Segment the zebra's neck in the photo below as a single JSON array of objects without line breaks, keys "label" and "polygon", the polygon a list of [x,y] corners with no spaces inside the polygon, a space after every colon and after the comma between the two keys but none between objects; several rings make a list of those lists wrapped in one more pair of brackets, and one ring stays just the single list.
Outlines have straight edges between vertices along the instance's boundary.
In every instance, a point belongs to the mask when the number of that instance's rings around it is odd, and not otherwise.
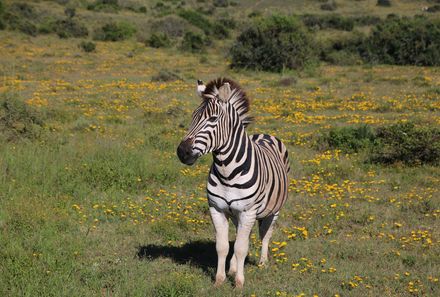
[{"label": "zebra's neck", "polygon": [[248,172],[253,155],[252,149],[253,151],[252,143],[249,138],[244,127],[240,121],[237,121],[232,129],[233,132],[231,134],[225,145],[218,150],[213,152],[213,156],[214,162],[213,167],[214,173],[219,178],[225,180],[232,180],[241,173],[241,175]]}]

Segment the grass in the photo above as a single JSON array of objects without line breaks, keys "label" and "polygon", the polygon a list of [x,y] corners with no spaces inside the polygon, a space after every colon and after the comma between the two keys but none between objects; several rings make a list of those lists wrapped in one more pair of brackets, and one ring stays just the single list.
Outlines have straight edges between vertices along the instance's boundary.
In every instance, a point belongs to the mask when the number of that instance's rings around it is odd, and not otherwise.
[{"label": "grass", "polygon": [[[440,167],[367,164],[362,152],[345,154],[337,150],[317,151],[314,145],[318,136],[330,128],[367,124],[373,127],[411,120],[433,126],[440,124],[439,86],[440,72],[438,67],[356,66],[323,66],[308,72],[275,74],[260,72],[230,71],[222,53],[228,41],[219,42],[217,49],[208,49],[203,64],[199,54],[182,53],[173,48],[153,49],[133,40],[111,43],[97,41],[96,52],[84,54],[78,46],[79,40],[62,40],[50,35],[33,38],[13,32],[0,31],[0,91],[28,106],[36,118],[44,119],[35,137],[7,139],[0,143],[0,296],[298,296],[336,296],[439,296],[440,208]],[[233,289],[231,279],[219,289],[212,287],[216,259],[213,228],[208,213],[205,190],[206,178],[211,159],[208,155],[191,167],[182,166],[175,155],[176,147],[189,125],[191,112],[200,103],[194,91],[196,79],[207,80],[226,74],[240,82],[253,100],[251,108],[257,122],[249,127],[251,133],[271,133],[282,139],[288,146],[292,167],[289,199],[283,210],[270,247],[271,259],[268,268],[257,267],[259,242],[256,230],[252,233],[250,253],[245,269],[246,283],[242,292]],[[180,80],[151,81],[163,68],[179,75]],[[368,3],[339,1],[341,11]],[[295,77],[295,83],[287,86],[277,83],[286,77]],[[119,22],[132,13],[123,10],[115,16]],[[397,6],[408,7],[415,4],[401,1]],[[93,16],[94,12],[84,11],[86,17]],[[50,2],[38,2],[37,6],[46,6]]]}]

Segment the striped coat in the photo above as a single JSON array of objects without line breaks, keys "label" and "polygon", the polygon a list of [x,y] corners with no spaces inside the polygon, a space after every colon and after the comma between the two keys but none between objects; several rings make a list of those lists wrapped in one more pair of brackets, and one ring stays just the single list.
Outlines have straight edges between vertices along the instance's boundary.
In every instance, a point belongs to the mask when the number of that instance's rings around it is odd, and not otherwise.
[{"label": "striped coat", "polygon": [[237,287],[242,287],[244,283],[244,260],[248,251],[249,237],[253,224],[258,220],[262,247],[260,264],[265,264],[267,260],[268,247],[274,224],[277,219],[280,210],[287,198],[289,163],[287,150],[281,141],[273,136],[262,134],[247,136],[246,127],[253,119],[249,116],[249,100],[245,92],[234,81],[220,77],[204,86],[199,80],[198,91],[202,98],[202,104],[194,111],[190,128],[177,149],[177,155],[183,163],[191,165],[202,155],[212,152],[213,156],[213,162],[210,171],[207,186],[208,198],[211,216],[216,232],[216,246],[218,257],[216,280],[217,286],[223,283],[226,277],[225,272],[225,260],[229,249],[228,232],[228,220],[231,219],[237,228],[237,235],[229,270],[229,274],[235,274],[235,282]]}]

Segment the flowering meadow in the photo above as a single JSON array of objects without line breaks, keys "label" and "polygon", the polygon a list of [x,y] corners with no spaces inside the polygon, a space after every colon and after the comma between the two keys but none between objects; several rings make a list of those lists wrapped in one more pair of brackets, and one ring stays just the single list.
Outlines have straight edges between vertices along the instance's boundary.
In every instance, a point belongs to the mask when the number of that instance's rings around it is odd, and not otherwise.
[{"label": "flowering meadow", "polygon": [[[48,35],[31,37],[13,32],[0,31],[0,93],[4,102],[0,111],[2,139],[0,149],[0,296],[325,296],[440,296],[440,167],[433,165],[380,164],[368,161],[367,151],[349,152],[336,148],[319,149],[316,144],[321,135],[332,128],[365,125],[376,127],[412,121],[431,127],[440,126],[440,68],[405,66],[321,66],[306,72],[277,74],[230,70],[220,49],[210,50],[204,56],[167,49],[149,48],[133,40],[112,43],[98,42],[96,52],[83,53],[75,42]],[[216,260],[214,231],[209,217],[205,186],[212,156],[205,156],[190,168],[178,162],[175,151],[190,122],[192,111],[200,104],[195,92],[196,79],[208,80],[224,75],[238,81],[252,100],[251,110],[256,119],[247,132],[274,134],[288,146],[291,165],[289,198],[282,212],[270,246],[269,267],[258,267],[260,242],[256,228],[251,236],[251,247],[246,266],[246,285],[242,291],[234,289],[232,280],[219,288],[213,288]],[[175,72],[180,79],[151,79],[165,69]]]}]

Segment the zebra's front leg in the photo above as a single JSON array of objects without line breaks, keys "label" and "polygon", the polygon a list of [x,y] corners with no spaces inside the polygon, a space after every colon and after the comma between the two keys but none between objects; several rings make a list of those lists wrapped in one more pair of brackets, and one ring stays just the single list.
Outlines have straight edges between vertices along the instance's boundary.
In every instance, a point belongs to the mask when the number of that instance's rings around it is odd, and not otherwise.
[{"label": "zebra's front leg", "polygon": [[235,243],[234,248],[234,254],[236,258],[236,266],[237,268],[235,280],[235,284],[236,288],[242,288],[244,284],[244,265],[245,259],[248,253],[249,243],[249,238],[251,231],[256,219],[256,211],[250,211],[246,212],[243,212],[238,215],[238,223],[237,234]]},{"label": "zebra's front leg", "polygon": [[[237,262],[236,257],[234,252],[230,261],[229,269],[228,274],[231,276],[235,275],[237,270]],[[232,215],[231,219],[237,231],[238,224],[238,220],[237,217],[233,216]]]},{"label": "zebra's front leg", "polygon": [[259,265],[264,265],[267,263],[268,257],[268,247],[270,240],[272,236],[273,230],[274,225],[278,217],[278,214],[274,215],[271,215],[259,221],[259,230],[260,238],[262,241],[262,245],[261,254],[260,258]]},{"label": "zebra's front leg", "polygon": [[210,212],[213,223],[215,228],[216,234],[216,248],[218,259],[217,269],[215,282],[215,286],[219,286],[222,285],[226,278],[225,268],[226,258],[228,254],[229,249],[228,226],[228,220],[225,214],[218,211],[213,207],[210,207]]}]

